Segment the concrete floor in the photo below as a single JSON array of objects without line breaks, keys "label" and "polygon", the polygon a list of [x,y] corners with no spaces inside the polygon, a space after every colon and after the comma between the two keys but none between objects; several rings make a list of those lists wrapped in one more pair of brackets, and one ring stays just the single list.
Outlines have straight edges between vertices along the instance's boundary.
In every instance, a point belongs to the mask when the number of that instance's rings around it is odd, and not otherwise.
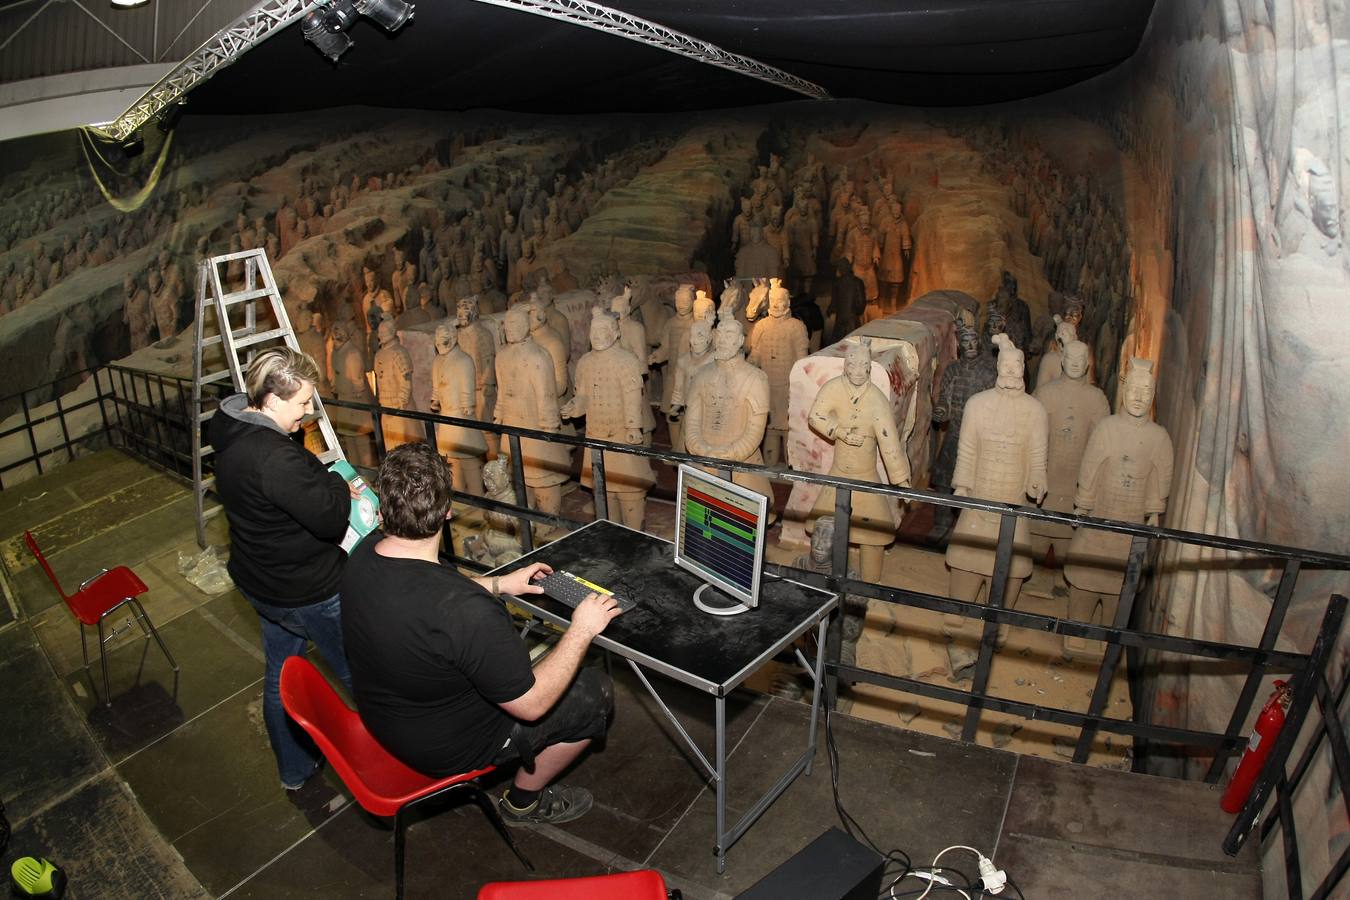
[{"label": "concrete floor", "polygon": [[[0,795],[15,830],[2,865],[21,855],[46,855],[68,870],[72,898],[385,897],[392,895],[392,831],[360,811],[331,772],[291,796],[280,788],[261,722],[261,658],[256,617],[236,592],[204,595],[177,574],[178,552],[195,552],[190,494],[181,484],[116,451],[105,451],[0,494],[0,558],[19,607],[19,622],[0,619],[0,699],[7,725],[0,732]],[[1124,895],[1184,898],[1261,896],[1256,855],[1228,859],[1218,847],[1230,820],[1218,810],[1216,789],[1204,785],[1058,763],[835,715],[841,802],[879,846],[902,849],[919,865],[949,844],[970,844],[992,855],[1031,899]],[[799,779],[729,853],[726,874],[717,875],[712,854],[712,796],[696,767],[636,681],[616,666],[619,716],[604,751],[584,759],[569,779],[594,791],[598,807],[586,817],[565,827],[524,830],[517,836],[544,878],[651,866],[689,898],[733,897],[837,821],[823,746],[813,776]],[[22,545],[23,528],[32,528],[68,589],[103,565],[131,564],[150,587],[145,606],[183,668],[176,679],[158,649],[127,633],[111,642],[112,707],[102,706],[81,666],[77,625]],[[486,881],[526,876],[476,808],[454,808],[415,823],[408,834],[408,897],[471,898]],[[801,704],[745,691],[730,707],[730,812],[736,815],[798,751],[809,709]],[[701,696],[658,681],[658,688],[703,748],[711,745],[710,704]],[[951,862],[973,872],[973,861],[958,856]],[[212,539],[225,542],[219,519]]]}]

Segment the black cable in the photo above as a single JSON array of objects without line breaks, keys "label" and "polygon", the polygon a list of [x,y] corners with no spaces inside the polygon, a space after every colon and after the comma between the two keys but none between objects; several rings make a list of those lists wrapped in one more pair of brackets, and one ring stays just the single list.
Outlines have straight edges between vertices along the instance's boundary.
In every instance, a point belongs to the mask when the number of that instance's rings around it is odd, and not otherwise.
[{"label": "black cable", "polygon": [[1012,887],[1020,900],[1026,900],[1025,896],[1020,888],[1011,876],[1007,876],[1007,882],[1008,886]]}]

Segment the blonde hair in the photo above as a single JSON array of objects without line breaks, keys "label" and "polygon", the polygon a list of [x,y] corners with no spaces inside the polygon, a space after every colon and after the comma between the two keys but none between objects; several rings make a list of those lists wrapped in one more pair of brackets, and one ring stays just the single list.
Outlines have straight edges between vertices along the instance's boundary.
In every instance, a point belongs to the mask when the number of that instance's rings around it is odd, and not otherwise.
[{"label": "blonde hair", "polygon": [[255,409],[262,409],[267,396],[272,394],[283,400],[288,400],[297,393],[305,382],[313,384],[318,382],[318,369],[314,360],[304,352],[287,347],[274,347],[260,353],[251,361],[245,374],[244,384],[246,397],[250,406]]}]

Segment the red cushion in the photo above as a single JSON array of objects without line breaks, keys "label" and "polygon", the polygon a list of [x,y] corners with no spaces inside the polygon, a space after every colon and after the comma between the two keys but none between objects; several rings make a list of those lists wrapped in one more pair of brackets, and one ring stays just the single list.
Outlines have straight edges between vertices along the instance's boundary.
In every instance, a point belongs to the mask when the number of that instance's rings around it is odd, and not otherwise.
[{"label": "red cushion", "polygon": [[477,900],[667,900],[666,885],[660,873],[654,870],[637,871],[598,876],[564,879],[492,883],[480,888]]}]

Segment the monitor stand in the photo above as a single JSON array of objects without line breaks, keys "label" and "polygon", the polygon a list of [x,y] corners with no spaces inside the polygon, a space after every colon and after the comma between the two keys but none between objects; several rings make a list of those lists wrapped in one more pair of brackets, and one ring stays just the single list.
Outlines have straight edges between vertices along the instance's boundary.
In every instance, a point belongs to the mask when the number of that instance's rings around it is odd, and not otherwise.
[{"label": "monitor stand", "polygon": [[750,607],[711,585],[705,583],[696,590],[693,595],[693,601],[696,608],[708,614],[720,616],[730,616],[739,614],[749,611]]}]

